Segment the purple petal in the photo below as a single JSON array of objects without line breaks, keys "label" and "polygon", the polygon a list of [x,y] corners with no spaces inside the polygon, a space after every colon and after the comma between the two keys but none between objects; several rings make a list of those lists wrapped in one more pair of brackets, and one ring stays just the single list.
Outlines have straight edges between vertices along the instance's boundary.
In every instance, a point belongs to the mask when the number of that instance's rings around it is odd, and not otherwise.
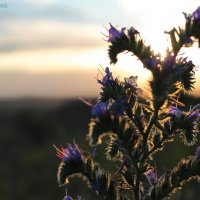
[{"label": "purple petal", "polygon": [[126,28],[122,28],[121,31],[117,30],[110,22],[110,27],[108,31],[109,32],[108,41],[109,42],[115,42],[117,38],[118,39],[120,39],[126,34],[124,32]]},{"label": "purple petal", "polygon": [[111,111],[113,115],[117,117],[118,116],[123,115],[125,110],[126,110],[127,106],[127,105],[123,99],[118,99],[112,104],[111,108]]},{"label": "purple petal", "polygon": [[197,146],[196,153],[196,160],[199,161],[200,161],[200,145],[198,148]]},{"label": "purple petal", "polygon": [[173,115],[177,117],[180,117],[182,115],[182,111],[176,107],[172,106],[170,106],[169,108],[169,112],[172,116]]},{"label": "purple petal", "polygon": [[191,15],[194,17],[194,20],[200,20],[200,7],[196,8],[198,9]]},{"label": "purple petal", "polygon": [[102,84],[104,87],[108,86],[111,80],[113,80],[112,74],[109,69],[109,67],[106,67],[105,69],[105,73],[106,73],[102,80],[98,80],[98,83]]},{"label": "purple petal", "polygon": [[164,70],[169,71],[171,71],[174,67],[176,63],[175,61],[175,57],[171,55],[167,55],[167,56],[162,64]]},{"label": "purple petal", "polygon": [[65,196],[63,200],[73,200],[73,198],[67,195],[68,196]]},{"label": "purple petal", "polygon": [[92,111],[92,115],[96,117],[100,117],[104,115],[108,112],[108,102],[99,102],[93,106]]},{"label": "purple petal", "polygon": [[155,174],[153,169],[151,169],[147,171],[146,174],[149,181],[152,185],[156,183],[157,182]]}]

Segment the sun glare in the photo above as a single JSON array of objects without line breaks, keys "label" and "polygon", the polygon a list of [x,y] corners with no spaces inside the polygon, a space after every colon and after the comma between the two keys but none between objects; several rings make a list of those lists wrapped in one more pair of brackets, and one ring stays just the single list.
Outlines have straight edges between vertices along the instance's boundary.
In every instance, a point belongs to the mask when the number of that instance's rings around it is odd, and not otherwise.
[{"label": "sun glare", "polygon": [[1,70],[5,71],[15,70],[13,71],[19,70],[23,70],[35,73],[55,72],[73,70],[89,70],[93,69],[98,68],[98,63],[102,62],[104,63],[108,63],[107,55],[105,50],[101,48],[95,48],[91,49],[91,48],[86,49],[86,48],[82,49],[74,48],[76,49],[68,48],[61,48],[57,49],[47,49],[23,51],[12,52],[4,53],[1,58]]},{"label": "sun glare", "polygon": [[153,50],[162,54],[160,55],[164,55],[166,48],[170,45],[169,36],[163,33],[166,31],[170,31],[173,27],[184,26],[185,21],[182,12],[191,13],[199,6],[199,1],[197,0],[186,1],[178,0],[170,0],[166,1],[154,0],[151,1],[141,0],[136,3],[135,1],[131,0],[119,0],[125,18],[130,22],[135,21],[135,24],[129,24],[137,29],[139,27],[139,31],[144,39],[146,40],[147,44],[151,45]]}]

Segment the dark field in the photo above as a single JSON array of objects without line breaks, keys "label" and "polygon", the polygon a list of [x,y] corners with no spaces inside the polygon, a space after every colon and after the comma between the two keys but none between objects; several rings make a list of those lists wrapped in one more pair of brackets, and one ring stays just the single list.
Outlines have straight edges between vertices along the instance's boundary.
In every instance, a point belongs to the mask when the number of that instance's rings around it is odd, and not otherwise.
[{"label": "dark field", "polygon": [[[1,160],[0,169],[0,199],[3,200],[61,200],[65,193],[64,188],[59,188],[56,181],[57,168],[60,161],[55,155],[55,150],[52,145],[54,144],[59,147],[61,145],[65,146],[67,142],[73,142],[73,138],[80,147],[91,152],[92,150],[85,139],[88,129],[88,123],[90,119],[90,107],[78,100],[28,100],[0,100],[0,156]],[[165,151],[159,154],[156,159],[157,163],[162,164],[163,168],[158,169],[159,171],[168,170],[183,157],[193,153],[200,142],[191,148],[184,146],[178,137],[176,142],[166,145]],[[76,178],[71,180],[72,184],[69,184],[68,191],[72,196],[82,195],[87,200],[98,199],[92,191],[88,194],[89,190],[86,186],[85,182],[80,181]],[[173,198],[179,200],[200,200],[200,184],[190,182],[182,193],[179,193]],[[106,169],[112,170],[116,170],[116,164],[110,163],[105,160],[105,155],[102,149],[104,148],[104,144],[97,149],[97,159],[101,165]],[[184,101],[193,104],[200,102],[198,98],[185,98]]]}]

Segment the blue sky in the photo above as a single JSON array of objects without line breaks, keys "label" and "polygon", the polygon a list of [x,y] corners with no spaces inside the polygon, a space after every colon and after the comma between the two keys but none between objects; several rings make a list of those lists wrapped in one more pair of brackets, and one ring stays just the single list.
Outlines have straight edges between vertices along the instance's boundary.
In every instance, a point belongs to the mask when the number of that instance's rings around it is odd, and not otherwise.
[{"label": "blue sky", "polygon": [[[82,46],[85,43],[80,41],[87,39],[88,46],[90,46],[90,41],[94,46],[94,43],[100,44],[97,39],[101,37],[100,31],[101,32],[105,31],[102,26],[108,26],[109,21],[115,25],[124,26],[134,26],[140,30],[148,40],[148,37],[151,38],[155,35],[163,34],[164,29],[170,28],[182,19],[181,11],[189,12],[193,11],[198,5],[198,1],[194,0],[185,2],[178,0],[161,1],[155,0],[150,1],[144,0],[137,1],[133,0],[103,0],[99,1],[89,0],[61,0],[5,0],[9,7],[0,10],[0,22],[1,26],[0,31],[0,52],[17,50],[23,48],[33,49],[37,48],[48,48],[61,47],[69,45]],[[92,33],[93,35],[96,30],[93,40],[95,36],[95,42],[91,41],[86,37],[81,38],[81,34],[86,35],[90,38]],[[91,29],[87,29],[89,25]],[[74,38],[70,37],[74,34]],[[85,25],[85,30],[82,26]],[[75,32],[74,33],[70,35],[71,32]],[[75,28],[75,30],[69,30]]]},{"label": "blue sky", "polygon": [[[8,6],[7,8],[0,8],[0,74],[3,79],[0,79],[0,97],[49,96],[76,97],[78,94],[90,96],[97,95],[98,89],[95,78],[100,63],[104,67],[109,65],[109,60],[107,54],[107,43],[102,38],[103,36],[101,32],[108,34],[104,27],[108,27],[109,22],[120,27],[129,26],[133,26],[138,29],[148,44],[151,44],[155,51],[164,51],[164,49],[169,42],[163,32],[182,23],[184,19],[181,13],[183,11],[191,13],[200,5],[199,1],[195,0],[188,1],[174,0],[163,1],[155,0],[150,1],[146,0],[134,1],[136,0],[103,0],[99,1],[89,0],[4,0]],[[136,75],[142,76],[147,73],[141,68],[138,70],[132,67],[136,62],[130,55],[119,58],[119,63],[111,69],[117,75],[123,76]],[[44,84],[42,90],[38,84],[38,81]],[[87,90],[87,84],[94,85]],[[83,74],[87,79],[82,80]],[[128,65],[124,68],[124,62]],[[66,77],[66,81],[63,77],[64,73]],[[52,90],[52,83],[55,84]],[[61,78],[59,83],[59,73]],[[81,84],[77,84],[78,79]],[[139,81],[145,81],[139,78]],[[70,89],[73,85],[73,90]]]},{"label": "blue sky", "polygon": [[17,0],[19,1],[11,0],[7,0],[8,5],[8,9],[0,12],[1,20],[8,20],[12,19],[27,20],[29,21],[39,19],[43,19],[59,21],[85,22],[88,23],[99,23],[101,24],[108,20],[108,18],[113,19],[119,19],[120,13],[120,8],[118,3],[114,0],[108,0],[110,1],[103,0],[99,1],[85,0],[86,1],[78,0],[67,0],[63,1],[59,0],[45,0],[41,1],[37,0]]}]

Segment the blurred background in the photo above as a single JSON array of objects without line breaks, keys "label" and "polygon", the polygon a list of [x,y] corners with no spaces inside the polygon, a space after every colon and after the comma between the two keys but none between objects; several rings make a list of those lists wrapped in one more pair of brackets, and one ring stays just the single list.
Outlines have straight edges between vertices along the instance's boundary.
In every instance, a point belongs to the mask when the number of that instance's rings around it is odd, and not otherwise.
[{"label": "blurred background", "polygon": [[[63,188],[59,188],[56,181],[57,168],[60,160],[55,155],[55,151],[52,144],[65,146],[67,142],[72,142],[74,138],[81,148],[92,151],[85,140],[88,129],[88,124],[90,117],[90,108],[81,102],[78,97],[95,100],[98,95],[99,87],[95,78],[98,72],[98,68],[109,66],[109,60],[107,54],[107,43],[103,34],[107,35],[110,21],[114,26],[125,27],[134,26],[156,52],[164,53],[165,49],[169,44],[169,38],[164,34],[164,30],[171,30],[173,26],[184,25],[184,18],[181,12],[192,13],[200,4],[198,0],[183,1],[179,0],[172,0],[164,1],[154,0],[150,1],[144,0],[137,1],[133,0],[103,0],[99,1],[87,0],[83,1],[79,0],[16,0],[0,0],[0,137],[0,199],[5,200],[17,199],[22,200],[49,200],[62,199],[65,193]],[[139,75],[138,81],[141,88],[146,88],[149,77],[149,74],[131,54],[120,54],[118,64],[111,66],[114,76],[121,78],[133,75]],[[167,145],[166,151],[158,155],[157,162],[169,169],[184,156],[194,152],[194,148],[184,147],[178,138],[176,143]],[[78,179],[74,179],[67,190],[74,196],[80,194],[87,199],[97,199],[93,192],[87,194],[87,188],[82,180],[77,184]],[[191,183],[184,191],[172,198],[179,200],[199,200],[200,184]],[[184,101],[193,105],[199,102],[200,86],[200,71],[197,71],[196,76],[197,81],[191,98],[185,96]],[[183,49],[183,53],[198,66],[200,62],[200,50],[196,47],[188,49]],[[116,166],[99,160],[106,159],[103,151],[104,145],[97,149],[97,160],[107,169],[113,170]]]}]

